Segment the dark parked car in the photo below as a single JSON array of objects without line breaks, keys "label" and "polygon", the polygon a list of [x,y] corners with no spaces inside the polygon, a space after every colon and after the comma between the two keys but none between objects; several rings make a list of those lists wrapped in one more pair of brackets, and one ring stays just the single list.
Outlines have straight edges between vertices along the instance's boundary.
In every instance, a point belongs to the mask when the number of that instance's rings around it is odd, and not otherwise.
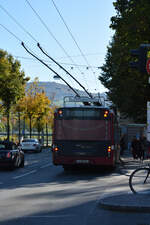
[{"label": "dark parked car", "polygon": [[7,167],[11,169],[22,167],[24,167],[24,153],[21,149],[20,150],[14,142],[2,141],[0,141],[0,167]]}]

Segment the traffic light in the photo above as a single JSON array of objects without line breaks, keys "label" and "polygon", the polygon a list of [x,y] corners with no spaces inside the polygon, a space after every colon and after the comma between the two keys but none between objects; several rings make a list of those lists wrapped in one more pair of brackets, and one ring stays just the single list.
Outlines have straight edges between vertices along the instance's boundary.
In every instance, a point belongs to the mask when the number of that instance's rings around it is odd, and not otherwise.
[{"label": "traffic light", "polygon": [[150,44],[141,44],[139,48],[137,49],[131,49],[130,51],[131,57],[132,55],[135,59],[134,61],[130,62],[130,67],[139,70],[139,72],[143,73],[147,73],[147,69],[146,67],[147,61],[150,57]]}]

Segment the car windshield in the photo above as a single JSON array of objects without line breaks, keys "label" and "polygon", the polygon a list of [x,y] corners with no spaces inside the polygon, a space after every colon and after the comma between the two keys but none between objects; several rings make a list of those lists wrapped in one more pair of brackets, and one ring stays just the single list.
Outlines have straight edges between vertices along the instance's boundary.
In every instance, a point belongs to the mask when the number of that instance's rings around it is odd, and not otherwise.
[{"label": "car windshield", "polygon": [[5,150],[6,148],[7,147],[3,144],[0,144],[0,150]]},{"label": "car windshield", "polygon": [[37,142],[37,140],[33,139],[26,139],[21,142]]},{"label": "car windshield", "polygon": [[13,150],[17,148],[15,143],[11,142],[1,142],[0,145],[0,150]]}]

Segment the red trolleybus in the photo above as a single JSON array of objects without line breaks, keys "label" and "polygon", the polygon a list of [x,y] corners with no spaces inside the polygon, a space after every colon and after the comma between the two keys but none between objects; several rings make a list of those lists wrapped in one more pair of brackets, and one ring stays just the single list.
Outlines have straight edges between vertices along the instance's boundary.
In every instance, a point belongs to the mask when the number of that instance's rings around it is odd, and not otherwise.
[{"label": "red trolleybus", "polygon": [[115,132],[116,128],[115,123],[115,117],[112,111],[106,107],[98,106],[86,106],[66,107],[66,106],[57,109],[55,113],[54,120],[53,141],[52,145],[53,163],[55,165],[62,165],[65,170],[73,166],[83,165],[94,166],[100,166],[115,167],[116,158],[116,143]]}]

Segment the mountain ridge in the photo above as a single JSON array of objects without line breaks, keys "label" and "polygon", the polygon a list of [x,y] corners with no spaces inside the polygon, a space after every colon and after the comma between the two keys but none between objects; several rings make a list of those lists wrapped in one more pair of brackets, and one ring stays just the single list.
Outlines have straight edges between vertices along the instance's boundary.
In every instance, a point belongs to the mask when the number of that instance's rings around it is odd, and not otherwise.
[{"label": "mountain ridge", "polygon": [[[67,85],[58,83],[57,82],[43,81],[39,81],[38,84],[38,86],[44,89],[46,95],[49,99],[54,101],[55,102],[63,102],[64,97],[67,96],[75,96],[75,94]],[[76,89],[75,89],[79,94],[79,95],[83,96],[87,96],[87,94],[83,91]],[[28,89],[33,82],[28,82],[27,85],[27,89]],[[103,97],[106,97],[106,93],[101,93],[102,98]],[[94,93],[96,94],[93,94],[93,96],[97,96],[98,94]]]}]

